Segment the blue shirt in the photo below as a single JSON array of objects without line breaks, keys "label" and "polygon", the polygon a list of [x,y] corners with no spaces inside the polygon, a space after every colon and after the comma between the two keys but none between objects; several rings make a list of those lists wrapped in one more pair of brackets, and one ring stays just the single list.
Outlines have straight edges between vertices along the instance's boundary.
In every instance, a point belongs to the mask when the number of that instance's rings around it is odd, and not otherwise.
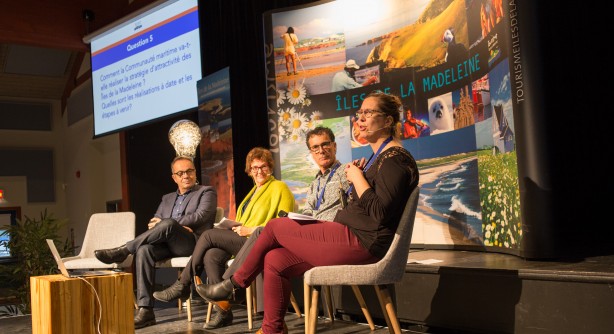
[{"label": "blue shirt", "polygon": [[183,204],[186,197],[192,190],[193,189],[191,189],[182,194],[181,195],[178,191],[177,193],[177,197],[176,197],[174,205],[173,204],[172,214],[171,218],[172,218],[178,221],[183,215],[185,205]]}]

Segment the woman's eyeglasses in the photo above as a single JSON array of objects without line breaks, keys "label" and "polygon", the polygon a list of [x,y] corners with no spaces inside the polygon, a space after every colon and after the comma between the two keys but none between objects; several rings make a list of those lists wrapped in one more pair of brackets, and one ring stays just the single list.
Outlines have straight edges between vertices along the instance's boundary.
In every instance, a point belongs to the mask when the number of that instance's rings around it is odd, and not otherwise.
[{"label": "woman's eyeglasses", "polygon": [[332,144],[332,142],[328,141],[320,144],[311,146],[309,149],[311,152],[316,153],[320,152],[320,150],[327,150],[331,148]]},{"label": "woman's eyeglasses", "polygon": [[370,109],[359,109],[355,114],[357,118],[361,118],[364,115],[365,118],[371,118],[374,114],[381,113],[381,111]]},{"label": "woman's eyeglasses", "polygon": [[195,174],[195,169],[187,169],[189,170],[182,171],[178,171],[171,174],[178,176],[178,177],[182,177],[187,174],[189,176],[191,176]]},{"label": "woman's eyeglasses", "polygon": [[269,167],[265,165],[261,165],[263,166],[252,166],[251,165],[250,170],[252,173],[257,173],[255,172],[260,171],[264,173],[268,171]]}]

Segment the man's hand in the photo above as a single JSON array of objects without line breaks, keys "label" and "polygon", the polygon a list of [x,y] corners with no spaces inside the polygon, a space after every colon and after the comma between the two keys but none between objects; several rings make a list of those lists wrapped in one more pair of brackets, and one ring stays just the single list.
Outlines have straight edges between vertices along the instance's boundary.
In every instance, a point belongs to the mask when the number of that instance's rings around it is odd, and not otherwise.
[{"label": "man's hand", "polygon": [[184,226],[183,226],[185,229],[191,233],[193,233],[193,231],[190,227]]},{"label": "man's hand", "polygon": [[148,224],[148,229],[150,229],[154,227],[157,223],[161,221],[161,219],[157,217],[152,217],[154,218],[151,218],[149,223]]}]

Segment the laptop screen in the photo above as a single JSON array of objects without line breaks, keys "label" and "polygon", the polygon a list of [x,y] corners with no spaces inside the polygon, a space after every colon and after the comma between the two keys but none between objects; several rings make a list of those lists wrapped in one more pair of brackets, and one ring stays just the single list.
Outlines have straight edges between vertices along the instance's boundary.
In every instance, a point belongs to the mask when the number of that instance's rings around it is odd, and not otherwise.
[{"label": "laptop screen", "polygon": [[70,275],[64,264],[58,251],[52,239],[46,239],[46,241],[51,251],[60,271],[65,277],[70,277]]}]

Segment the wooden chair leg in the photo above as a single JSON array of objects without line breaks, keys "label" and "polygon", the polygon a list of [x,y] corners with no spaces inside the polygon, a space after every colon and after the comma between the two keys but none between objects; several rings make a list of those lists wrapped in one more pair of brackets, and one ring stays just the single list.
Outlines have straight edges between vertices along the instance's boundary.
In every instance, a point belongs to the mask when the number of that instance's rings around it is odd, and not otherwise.
[{"label": "wooden chair leg", "polygon": [[310,305],[311,291],[311,287],[305,283],[304,284],[304,314],[305,334],[311,333],[309,331],[309,319]]},{"label": "wooden chair leg", "polygon": [[252,313],[254,316],[257,315],[258,312],[257,289],[258,291],[256,281],[254,281],[250,287],[251,288],[252,300]]},{"label": "wooden chair leg", "polygon": [[293,307],[295,312],[300,319],[302,317],[299,305],[298,304],[295,297],[294,296],[292,292],[290,296],[290,301]]},{"label": "wooden chair leg", "polygon": [[248,329],[252,331],[253,325],[253,306],[252,291],[252,287],[251,285],[246,288],[246,297],[247,307],[248,325]]},{"label": "wooden chair leg", "polygon": [[135,310],[138,310],[137,299],[136,301],[136,296],[133,292],[133,301]]},{"label": "wooden chair leg", "polygon": [[400,324],[398,320],[394,306],[387,285],[376,285],[375,288],[378,299],[388,327],[391,334],[400,334],[401,332]]},{"label": "wooden chair leg", "polygon": [[330,286],[323,286],[323,292],[326,306],[328,311],[328,315],[330,319],[331,323],[334,323],[334,316],[332,298],[331,290]]},{"label": "wooden chair leg", "polygon": [[[205,323],[208,323],[210,319],[212,311],[212,307],[213,307],[212,303],[208,302],[208,307],[206,316]],[[193,277],[194,283],[195,285],[199,285],[202,284],[202,280],[199,276],[195,276]],[[191,305],[191,304],[187,304],[190,305],[188,309],[188,319],[190,322],[192,318]],[[190,293],[190,299],[189,301],[191,302],[193,295],[192,290]]]},{"label": "wooden chair leg", "polygon": [[319,291],[319,287],[314,287],[310,289],[311,291],[311,297],[309,313],[308,320],[309,318],[309,323],[308,327],[309,331],[309,334],[315,334],[316,330],[317,319],[318,307]]},{"label": "wooden chair leg", "polygon": [[[185,299],[186,304],[186,308],[188,320],[190,323],[192,320],[192,310],[191,305],[192,297],[192,293],[190,293],[190,295],[186,301]],[[183,308],[183,301],[180,297],[178,300],[178,309],[180,312]],[[179,268],[181,269],[178,269],[178,279],[179,277],[180,279],[183,268]]]},{"label": "wooden chair leg", "polygon": [[366,303],[362,294],[358,286],[352,285],[354,286],[351,286],[356,298],[367,321],[371,330],[374,331],[375,329],[374,323],[366,304]]},{"label": "wooden chair leg", "polygon": [[192,294],[190,291],[190,295],[188,298],[186,302],[187,313],[188,317],[188,321],[191,322],[192,320]]}]

